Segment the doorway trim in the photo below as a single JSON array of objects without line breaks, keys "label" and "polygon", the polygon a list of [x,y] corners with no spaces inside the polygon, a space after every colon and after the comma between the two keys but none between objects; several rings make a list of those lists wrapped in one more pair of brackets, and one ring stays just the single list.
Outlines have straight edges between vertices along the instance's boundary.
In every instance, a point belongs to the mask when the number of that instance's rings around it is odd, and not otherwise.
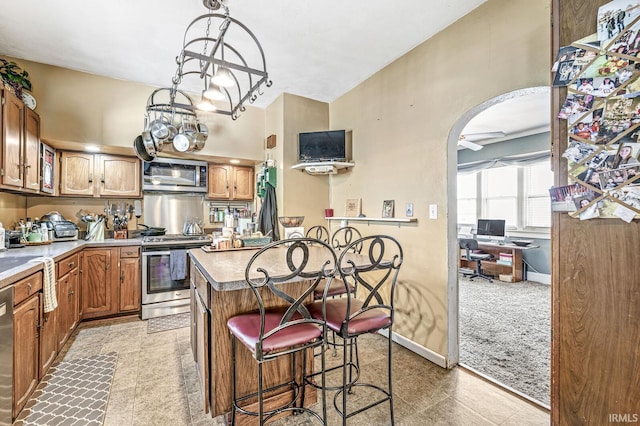
[{"label": "doorway trim", "polygon": [[459,326],[458,265],[459,250],[457,238],[457,160],[458,156],[457,149],[458,139],[464,128],[472,119],[480,113],[492,107],[505,101],[523,96],[549,92],[549,86],[534,86],[508,92],[487,100],[465,112],[454,124],[449,134],[447,145],[448,168],[447,177],[447,205],[448,217],[447,236],[448,264],[447,309],[448,315],[447,358],[447,368],[454,368],[459,362]]}]

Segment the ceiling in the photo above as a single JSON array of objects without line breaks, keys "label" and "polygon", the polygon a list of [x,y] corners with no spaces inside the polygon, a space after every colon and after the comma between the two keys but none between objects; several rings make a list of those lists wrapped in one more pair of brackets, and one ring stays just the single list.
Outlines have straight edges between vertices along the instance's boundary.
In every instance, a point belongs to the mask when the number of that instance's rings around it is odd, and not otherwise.
[{"label": "ceiling", "polygon": [[[505,94],[493,99],[489,100],[476,108],[477,115],[473,116],[466,124],[460,135],[469,135],[468,139],[479,145],[484,145],[546,132],[550,131],[550,120],[551,116],[550,105],[550,87],[534,87],[519,90]],[[483,134],[491,132],[504,132],[504,137],[489,137],[483,138]],[[460,145],[458,149],[464,149]]]},{"label": "ceiling", "polygon": [[[476,8],[486,0],[403,0],[395,3],[384,0],[362,0],[313,2],[296,0],[253,1],[245,0],[225,0],[231,16],[246,25],[257,37],[265,53],[267,70],[274,86],[265,89],[254,105],[265,108],[283,92],[294,94],[326,102],[331,102],[410,50]],[[86,0],[23,0],[3,3],[0,13],[0,54],[89,73],[161,87],[169,87],[177,68],[175,59],[182,48],[185,31],[191,21],[208,12],[200,0],[118,0],[104,1]],[[179,86],[183,90],[198,93],[202,90],[199,83],[197,87]]]}]

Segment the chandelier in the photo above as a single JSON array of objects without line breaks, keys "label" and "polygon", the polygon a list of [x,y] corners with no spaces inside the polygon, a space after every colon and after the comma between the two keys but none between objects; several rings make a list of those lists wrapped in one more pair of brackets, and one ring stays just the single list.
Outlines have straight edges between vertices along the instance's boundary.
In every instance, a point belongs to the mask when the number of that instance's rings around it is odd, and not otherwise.
[{"label": "chandelier", "polygon": [[[199,101],[194,102],[196,109],[228,115],[234,120],[238,118],[239,113],[245,111],[245,104],[254,102],[262,92],[262,86],[270,87],[272,83],[268,78],[264,53],[259,42],[253,33],[243,24],[230,16],[228,7],[220,0],[203,0],[203,5],[209,9],[207,13],[196,18],[190,23],[185,32],[182,50],[176,59],[178,67],[172,82],[176,90],[182,83],[194,78],[200,79],[202,90]],[[222,8],[225,13],[215,13]]]},{"label": "chandelier", "polygon": [[[158,89],[150,95],[146,107],[144,131],[133,143],[138,156],[145,161],[152,161],[165,145],[172,144],[175,151],[190,152],[202,150],[208,135],[206,126],[199,123],[197,112],[213,112],[230,116],[235,121],[244,110],[246,102],[253,103],[262,92],[262,86],[270,87],[273,83],[269,80],[263,50],[255,35],[243,24],[230,16],[228,7],[220,0],[202,0],[209,12],[194,19],[186,29],[182,49],[176,58],[177,68],[171,87]],[[202,88],[198,100],[193,101],[180,86],[187,82],[191,88],[198,85]],[[216,13],[221,7],[225,13]]]}]

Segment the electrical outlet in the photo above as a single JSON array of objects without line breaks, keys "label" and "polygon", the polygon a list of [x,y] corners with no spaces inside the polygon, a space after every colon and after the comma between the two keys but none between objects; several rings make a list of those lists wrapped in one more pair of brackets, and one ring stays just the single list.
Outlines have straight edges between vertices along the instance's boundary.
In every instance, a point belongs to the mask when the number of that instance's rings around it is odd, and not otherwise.
[{"label": "electrical outlet", "polygon": [[413,203],[407,203],[406,206],[406,217],[413,217]]},{"label": "electrical outlet", "polygon": [[437,204],[430,204],[429,207],[429,218],[432,219],[437,219],[437,214],[438,216],[437,209]]}]

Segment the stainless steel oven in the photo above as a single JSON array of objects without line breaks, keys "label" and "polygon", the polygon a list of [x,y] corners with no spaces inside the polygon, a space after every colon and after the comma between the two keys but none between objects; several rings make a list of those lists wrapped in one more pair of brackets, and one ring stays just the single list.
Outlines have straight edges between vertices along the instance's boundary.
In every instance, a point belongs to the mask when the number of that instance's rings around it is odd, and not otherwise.
[{"label": "stainless steel oven", "polygon": [[[184,236],[164,236],[160,237],[147,237],[142,243],[142,302],[141,317],[144,319],[186,312],[190,311],[189,276],[188,259],[186,251],[193,248],[197,248],[210,243],[210,238],[203,236],[188,237]],[[172,271],[172,263],[174,268],[179,268],[178,273]]]}]

